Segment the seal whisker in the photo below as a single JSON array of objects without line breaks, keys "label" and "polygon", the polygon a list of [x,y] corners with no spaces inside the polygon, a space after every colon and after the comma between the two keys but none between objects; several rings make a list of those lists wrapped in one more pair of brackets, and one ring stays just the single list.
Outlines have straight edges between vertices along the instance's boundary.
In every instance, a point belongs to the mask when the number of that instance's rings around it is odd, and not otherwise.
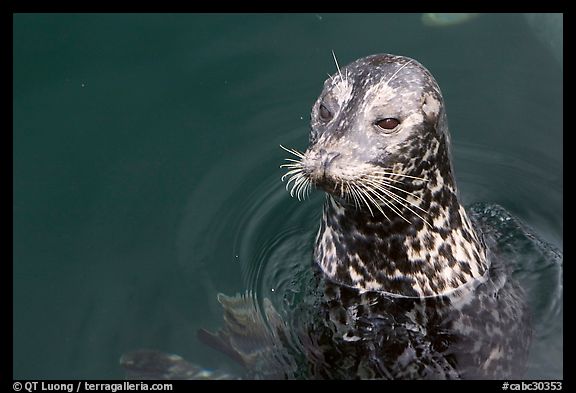
[{"label": "seal whisker", "polygon": [[394,193],[394,192],[387,188],[387,187],[391,187],[397,189],[415,197],[416,198],[422,201],[422,199],[412,193],[410,193],[397,187],[395,187],[389,184],[384,184],[370,180],[366,180],[368,183],[382,191],[385,192],[394,194],[397,197],[405,201],[410,204],[416,208],[420,209],[422,212],[427,213],[427,211],[419,206],[413,202],[410,201],[405,198]]},{"label": "seal whisker", "polygon": [[[366,189],[366,194],[365,194],[372,202],[377,208],[385,217],[387,219],[390,221],[391,220],[390,217],[388,217],[384,211],[381,204],[377,203],[377,201],[373,198],[371,194],[375,195],[375,193],[371,191],[373,190]],[[390,206],[384,199],[383,201],[386,206]]]},{"label": "seal whisker", "polygon": [[302,182],[297,186],[296,190],[295,194],[296,194],[298,201],[301,201],[301,193],[303,185],[306,182]]},{"label": "seal whisker", "polygon": [[279,145],[282,149],[300,158],[304,158],[304,153],[298,151],[294,149],[290,149],[285,147],[281,145]]},{"label": "seal whisker", "polygon": [[[384,179],[382,179],[382,182],[375,180],[369,180],[375,182],[387,188],[392,188],[400,191],[404,193],[408,196],[409,195],[418,200],[422,202],[423,202],[423,199],[419,196],[412,192],[407,191],[399,187],[393,185],[389,183]],[[416,206],[415,204],[406,200],[408,202]]]},{"label": "seal whisker", "polygon": [[302,172],[303,170],[303,168],[302,167],[298,167],[296,168],[290,169],[284,176],[293,174],[294,173]]},{"label": "seal whisker", "polygon": [[304,169],[305,168],[301,165],[291,165],[289,166],[280,166],[280,168],[284,168],[288,170],[289,172],[294,171],[303,171]]},{"label": "seal whisker", "polygon": [[[363,176],[370,177],[371,177],[379,179],[383,179],[390,182],[399,183],[404,183],[409,180],[408,179],[413,178],[415,177],[410,176],[410,177],[407,175],[405,176],[401,174],[389,173],[380,172],[376,173],[370,173]],[[400,177],[404,177],[409,178],[407,179],[395,179],[391,176],[394,176],[397,175]],[[413,180],[420,180],[427,181],[427,179],[421,179],[417,178]]]},{"label": "seal whisker", "polygon": [[297,175],[294,175],[290,178],[285,187],[286,190],[289,191],[290,185],[289,187],[290,182],[294,181],[295,180],[299,177],[298,173]]},{"label": "seal whisker", "polygon": [[309,178],[306,186],[306,197],[308,197],[311,191],[312,187],[312,182]]},{"label": "seal whisker", "polygon": [[[407,222],[410,223],[410,221],[403,216],[401,210],[397,207],[394,205],[393,201],[389,201],[383,196],[377,192],[377,191],[370,187],[370,188],[365,184],[362,185],[365,187],[366,191],[372,194],[387,206],[400,217]],[[387,218],[390,220],[388,217]]]},{"label": "seal whisker", "polygon": [[[298,174],[302,174],[300,173],[304,170],[302,169],[293,169],[289,171],[281,177],[281,181],[284,181],[285,178],[289,176],[292,176]],[[290,183],[290,180],[287,182]]]},{"label": "seal whisker", "polygon": [[346,196],[347,198],[349,194],[352,198],[356,209],[359,209],[359,202],[357,198],[356,191],[351,187],[349,182],[347,181],[345,181],[346,189]]},{"label": "seal whisker", "polygon": [[[298,190],[301,184],[306,181],[306,177],[301,174],[299,174],[298,177],[294,183],[290,193],[291,196],[294,197],[294,194],[297,193]],[[301,199],[299,198],[298,198],[299,200]]]},{"label": "seal whisker", "polygon": [[[403,198],[399,196],[391,191],[389,190],[383,189],[380,191],[382,191],[387,195],[393,199],[402,206],[404,207],[414,214],[423,221],[431,228],[433,228],[433,226],[425,219],[413,210],[411,209],[409,205],[403,203],[402,200]],[[414,206],[425,212],[427,212],[417,206]],[[410,204],[412,202],[406,201]]]},{"label": "seal whisker", "polygon": [[402,203],[402,201],[407,203],[419,210],[423,213],[427,214],[429,212],[418,205],[397,194],[390,190],[382,189],[381,191],[383,192],[392,198],[399,203],[400,203],[415,214],[417,213],[412,210],[411,210],[409,206]]},{"label": "seal whisker", "polygon": [[[376,207],[384,216],[385,214],[382,208],[373,198],[369,193],[365,191],[366,190],[359,189],[362,190],[361,195],[364,194],[365,197],[372,203],[373,207]],[[374,213],[371,211],[372,216],[374,216]]]},{"label": "seal whisker", "polygon": [[286,184],[286,189],[288,189],[289,184],[294,181],[295,181],[299,178],[303,177],[304,175],[300,172],[292,175],[288,180]]},{"label": "seal whisker", "polygon": [[405,183],[406,181],[395,179],[394,179],[380,175],[367,174],[363,174],[361,178],[369,178],[373,179],[377,181],[385,181],[387,185],[388,184],[395,183]]},{"label": "seal whisker", "polygon": [[354,204],[354,205],[357,211],[359,208],[359,202],[356,195],[356,191],[348,186],[350,194],[352,197]]},{"label": "seal whisker", "polygon": [[332,50],[332,53],[336,66],[341,79],[341,80],[345,80],[344,79],[342,75],[341,70],[339,66],[338,62],[336,58],[334,50]]},{"label": "seal whisker", "polygon": [[306,176],[302,176],[303,181],[298,185],[298,189],[297,194],[299,200],[303,200],[307,197],[309,189],[308,188],[310,181]]},{"label": "seal whisker", "polygon": [[306,192],[306,188],[309,182],[309,180],[307,177],[303,176],[304,181],[299,185],[299,188],[297,193],[298,195],[298,199],[300,200],[304,200],[307,195]]},{"label": "seal whisker", "polygon": [[299,176],[299,170],[297,173],[291,174],[286,174],[281,177],[281,179],[282,183],[285,179],[285,178],[289,176],[289,178],[286,185],[286,189],[288,189],[288,185],[294,180],[295,180],[295,177]]},{"label": "seal whisker", "polygon": [[296,187],[297,187],[299,183],[297,182],[301,182],[301,177],[298,177],[298,178],[293,184],[290,191],[290,195],[291,197],[295,197],[295,193]]},{"label": "seal whisker", "polygon": [[298,151],[294,149],[291,149],[291,153],[300,158],[301,159],[305,158],[303,153]]},{"label": "seal whisker", "polygon": [[389,84],[398,73],[405,67],[413,61],[414,60],[410,59],[395,71],[393,75],[384,83]]},{"label": "seal whisker", "polygon": [[309,196],[312,186],[312,180],[311,182],[308,178],[308,182],[306,184],[306,196]]},{"label": "seal whisker", "polygon": [[372,211],[371,211],[369,206],[366,201],[361,194],[362,194],[358,187],[352,182],[347,182],[347,185],[353,197],[357,203],[357,208],[361,208],[362,202],[367,205],[368,209],[369,209],[371,214],[373,215]]},{"label": "seal whisker", "polygon": [[369,203],[366,200],[363,194],[364,194],[355,184],[351,183],[350,182],[350,186],[353,188],[357,190],[358,196],[364,203],[368,209],[371,215],[374,216],[374,213],[373,213]]},{"label": "seal whisker", "polygon": [[[302,164],[301,160],[297,160],[289,158],[286,158],[283,160],[288,161],[294,163]],[[288,164],[283,164],[286,165]]]},{"label": "seal whisker", "polygon": [[405,201],[407,203],[420,210],[424,213],[428,213],[426,210],[415,204],[396,194],[390,190],[383,190],[386,194],[392,198],[400,204],[405,207],[413,213],[423,220],[431,227],[432,227],[426,220],[419,215],[406,204],[405,204],[401,201]]},{"label": "seal whisker", "polygon": [[[382,206],[370,195],[370,191],[369,190],[365,184],[358,184],[358,189],[361,193],[360,195],[362,196],[362,194],[371,202],[372,202],[373,206],[377,208],[389,221],[390,219],[386,214],[382,208]],[[374,216],[372,212],[371,210],[372,216]]]},{"label": "seal whisker", "polygon": [[[371,171],[371,175],[379,175],[377,174],[384,175],[391,175],[409,178],[424,181],[429,181],[429,179],[404,174],[400,173],[383,171],[379,170]],[[388,180],[392,180],[394,179],[390,179]]]},{"label": "seal whisker", "polygon": [[279,167],[282,168],[303,169],[303,165],[293,164],[283,164]]}]

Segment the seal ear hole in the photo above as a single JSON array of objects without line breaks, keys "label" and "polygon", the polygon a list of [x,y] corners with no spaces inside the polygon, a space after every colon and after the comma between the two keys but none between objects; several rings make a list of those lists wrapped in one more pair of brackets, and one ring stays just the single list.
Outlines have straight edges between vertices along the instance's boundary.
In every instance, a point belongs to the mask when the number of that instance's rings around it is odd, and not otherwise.
[{"label": "seal ear hole", "polygon": [[397,119],[393,118],[387,118],[379,120],[375,123],[376,126],[384,131],[389,132],[395,129],[400,123],[401,122]]},{"label": "seal ear hole", "polygon": [[322,103],[319,108],[319,114],[320,118],[324,121],[330,121],[333,117],[333,115]]},{"label": "seal ear hole", "polygon": [[422,109],[427,119],[427,120],[431,121],[435,119],[438,114],[439,110],[439,103],[435,100],[428,94],[427,94],[423,96],[422,105]]}]

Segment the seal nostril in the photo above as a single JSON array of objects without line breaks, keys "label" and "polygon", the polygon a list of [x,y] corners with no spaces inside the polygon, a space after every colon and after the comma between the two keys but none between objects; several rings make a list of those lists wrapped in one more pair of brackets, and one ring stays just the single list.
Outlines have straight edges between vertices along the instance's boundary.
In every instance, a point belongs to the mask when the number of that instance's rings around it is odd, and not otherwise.
[{"label": "seal nostril", "polygon": [[332,153],[327,156],[326,161],[328,165],[331,164],[332,161],[341,155],[340,153]]},{"label": "seal nostril", "polygon": [[322,162],[323,176],[324,177],[326,177],[326,171],[328,167],[334,160],[335,159],[341,155],[340,153],[326,153],[325,149],[320,151],[323,152]]}]

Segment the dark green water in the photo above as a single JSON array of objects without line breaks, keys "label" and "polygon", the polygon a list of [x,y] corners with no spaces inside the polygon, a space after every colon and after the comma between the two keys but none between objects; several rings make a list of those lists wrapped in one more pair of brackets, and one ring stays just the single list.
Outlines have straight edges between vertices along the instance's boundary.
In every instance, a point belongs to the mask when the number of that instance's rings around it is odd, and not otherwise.
[{"label": "dark green water", "polygon": [[[163,15],[44,15],[20,14],[14,15],[13,139],[14,172],[13,183],[14,378],[122,378],[117,359],[125,351],[146,347],[177,353],[207,367],[231,367],[231,361],[197,342],[196,329],[217,326],[222,318],[215,298],[217,291],[232,294],[250,288],[265,292],[281,284],[291,270],[279,262],[278,255],[309,255],[323,200],[319,192],[300,204],[283,191],[281,163],[287,155],[277,145],[306,148],[309,112],[327,74],[335,71],[331,49],[343,65],[368,54],[384,52],[413,56],[433,72],[444,92],[452,136],[455,170],[464,202],[499,203],[531,227],[544,239],[561,249],[563,244],[562,119],[563,70],[550,35],[520,14],[483,15],[464,24],[447,27],[424,27],[418,15],[357,14]],[[562,287],[544,273],[533,275],[531,299],[546,299],[559,292],[554,301],[532,303],[538,321],[527,378],[562,378]]]}]

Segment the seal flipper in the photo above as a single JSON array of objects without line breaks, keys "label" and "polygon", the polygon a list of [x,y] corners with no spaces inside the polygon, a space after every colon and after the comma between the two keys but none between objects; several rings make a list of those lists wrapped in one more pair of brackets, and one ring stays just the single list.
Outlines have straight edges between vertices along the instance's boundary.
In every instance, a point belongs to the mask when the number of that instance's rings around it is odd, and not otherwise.
[{"label": "seal flipper", "polygon": [[280,315],[275,309],[268,298],[264,298],[261,312],[256,300],[249,291],[244,294],[238,294],[234,296],[229,296],[219,293],[217,297],[218,301],[223,306],[223,313],[224,325],[214,333],[203,329],[198,330],[198,338],[207,345],[226,354],[249,370],[256,372],[258,377],[271,378],[286,377],[294,367],[291,367],[291,362],[283,350],[281,337],[286,335],[286,327]]},{"label": "seal flipper", "polygon": [[[295,367],[289,367],[292,363],[286,360],[278,334],[282,331],[286,332],[285,326],[280,316],[266,297],[263,301],[263,314],[259,309],[252,294],[248,292],[246,294],[229,297],[222,294],[218,294],[218,299],[224,310],[224,326],[214,334],[202,328],[198,332],[199,339],[206,344],[230,356],[249,371],[249,377],[260,378],[283,378]],[[188,362],[180,356],[147,349],[126,353],[120,358],[120,365],[125,369],[127,379],[154,380],[173,380],[177,379],[192,380],[240,379],[236,376],[217,370],[208,370]]]},{"label": "seal flipper", "polygon": [[208,370],[192,364],[186,361],[180,356],[172,354],[168,354],[153,350],[139,350],[124,354],[120,359],[120,365],[124,368],[128,379],[151,380],[229,380],[238,378],[226,373],[216,370]]}]

